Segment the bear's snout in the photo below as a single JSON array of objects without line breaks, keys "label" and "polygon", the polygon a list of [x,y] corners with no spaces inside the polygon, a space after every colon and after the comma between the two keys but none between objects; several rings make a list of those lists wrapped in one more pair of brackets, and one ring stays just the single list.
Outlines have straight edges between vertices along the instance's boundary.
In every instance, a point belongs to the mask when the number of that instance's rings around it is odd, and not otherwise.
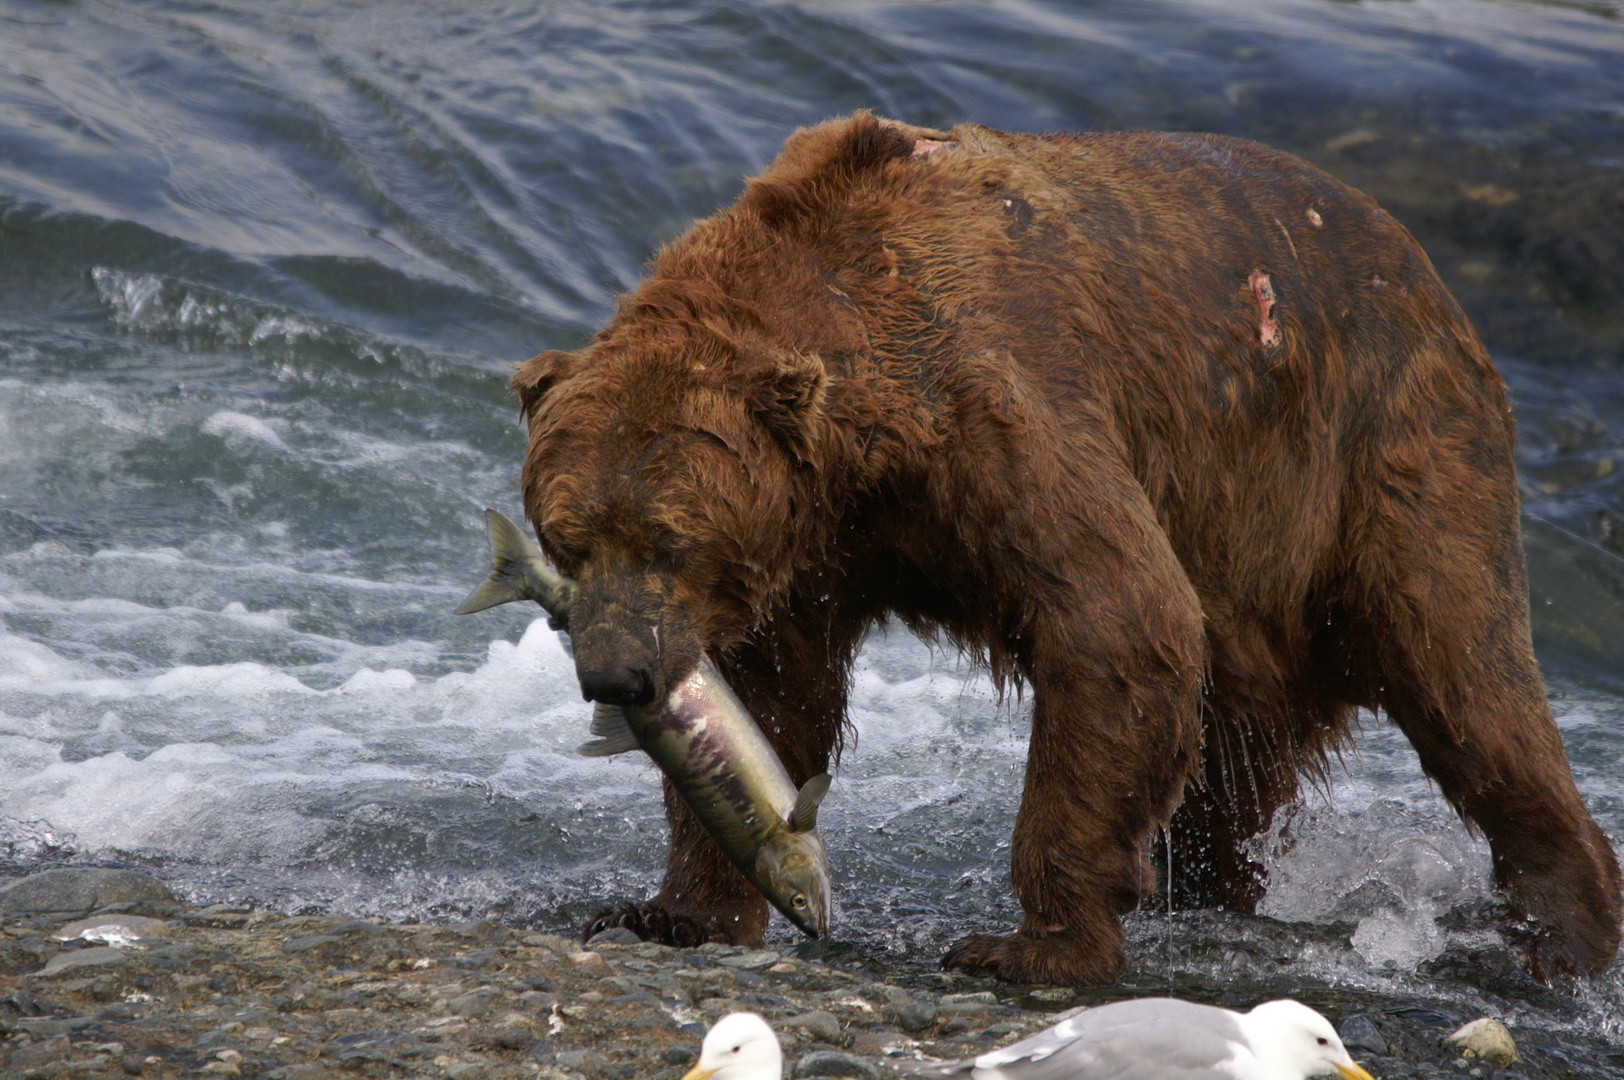
[{"label": "bear's snout", "polygon": [[648,669],[613,666],[607,668],[579,671],[578,676],[583,696],[586,700],[621,705],[647,705],[653,700],[654,682]]}]

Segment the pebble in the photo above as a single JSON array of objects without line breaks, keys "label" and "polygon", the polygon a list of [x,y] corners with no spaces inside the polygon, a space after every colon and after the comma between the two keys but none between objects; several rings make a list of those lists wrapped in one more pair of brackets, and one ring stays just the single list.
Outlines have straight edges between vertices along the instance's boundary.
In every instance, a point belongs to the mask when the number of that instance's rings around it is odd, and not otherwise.
[{"label": "pebble", "polygon": [[[480,922],[466,926],[379,926],[370,922],[259,911],[240,918],[172,912],[151,947],[109,951],[121,960],[29,979],[60,957],[90,957],[94,947],[57,949],[56,918],[0,921],[0,1077],[139,1076],[145,1078],[240,1074],[269,1080],[319,1080],[346,1075],[461,1080],[681,1080],[710,1024],[730,1010],[749,1009],[766,1015],[783,1038],[789,1075],[804,1080],[890,1080],[908,1061],[970,1057],[1052,1024],[1062,1013],[1018,1008],[1009,1002],[1059,1004],[1096,998],[1070,990],[1051,997],[999,988],[987,979],[887,967],[858,955],[720,946],[673,950],[650,943],[581,945],[563,937]],[[1576,1076],[1606,1076],[1610,1048],[1563,1039],[1531,1046],[1535,1061],[1506,1074],[1485,1051],[1444,1045],[1428,1027],[1405,1012],[1346,1016],[1338,1027],[1370,1071],[1397,1080],[1550,1080],[1567,1074],[1545,1064],[1574,1062]],[[310,948],[286,950],[285,942],[325,939]]]},{"label": "pebble", "polygon": [[933,1025],[937,1018],[937,1009],[933,1003],[922,1001],[913,1001],[898,1009],[898,1021],[904,1030],[910,1032],[919,1032]]},{"label": "pebble", "polygon": [[1490,1018],[1480,1018],[1465,1025],[1444,1039],[1445,1044],[1458,1048],[1465,1059],[1477,1058],[1502,1068],[1508,1067],[1520,1060],[1516,1044],[1507,1028],[1500,1021]]},{"label": "pebble", "polygon": [[837,1051],[817,1051],[803,1056],[792,1071],[795,1078],[818,1077],[851,1078],[855,1080],[883,1080],[885,1073],[880,1067],[865,1059]]},{"label": "pebble", "polygon": [[781,1021],[776,1025],[779,1030],[803,1030],[816,1041],[840,1046],[842,1039],[842,1026],[838,1018],[831,1013],[819,1010],[805,1013]]},{"label": "pebble", "polygon": [[1337,1027],[1338,1033],[1349,1052],[1360,1051],[1379,1056],[1386,1056],[1390,1053],[1386,1041],[1381,1035],[1372,1019],[1366,1014],[1357,1014],[1342,1021]]},{"label": "pebble", "polygon": [[42,978],[49,978],[67,973],[78,973],[91,968],[123,965],[127,958],[122,950],[108,945],[60,953],[51,959],[35,976]]},{"label": "pebble", "polygon": [[642,943],[642,939],[634,932],[626,927],[612,926],[598,933],[586,942],[587,947],[606,945],[634,945]]}]

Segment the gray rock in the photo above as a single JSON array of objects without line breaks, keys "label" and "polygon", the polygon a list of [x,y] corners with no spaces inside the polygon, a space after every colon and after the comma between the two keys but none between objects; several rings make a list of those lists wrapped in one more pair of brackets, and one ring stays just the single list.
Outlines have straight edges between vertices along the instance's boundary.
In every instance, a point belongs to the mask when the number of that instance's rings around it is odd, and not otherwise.
[{"label": "gray rock", "polygon": [[445,1066],[445,1075],[451,1080],[487,1080],[491,1073],[485,1064],[477,1062],[454,1062]]},{"label": "gray rock", "polygon": [[282,951],[292,956],[328,945],[337,945],[343,943],[343,939],[329,934],[316,934],[291,937],[285,940],[282,946]]},{"label": "gray rock", "polygon": [[585,943],[589,946],[600,945],[634,945],[641,944],[643,940],[634,932],[626,927],[618,926],[612,926],[596,934]]},{"label": "gray rock", "polygon": [[1360,1050],[1379,1056],[1387,1056],[1390,1051],[1385,1041],[1369,1015],[1359,1014],[1345,1019],[1337,1027],[1338,1033],[1349,1052]]},{"label": "gray rock", "polygon": [[819,1010],[797,1015],[781,1021],[780,1028],[789,1030],[802,1029],[816,1041],[840,1046],[842,1039],[842,1026],[839,1020],[831,1013]]},{"label": "gray rock", "polygon": [[693,1046],[674,1046],[667,1049],[661,1054],[661,1059],[665,1064],[673,1066],[686,1066],[698,1058],[699,1046]]},{"label": "gray rock", "polygon": [[334,1058],[342,1062],[355,1062],[358,1069],[360,1062],[397,1062],[400,1058],[424,1056],[428,1048],[412,1035],[398,1030],[384,1030],[357,1033],[334,1038],[322,1046],[319,1052],[320,1056]]},{"label": "gray rock", "polygon": [[481,1016],[488,1011],[496,998],[500,995],[501,991],[493,987],[483,987],[450,999],[446,1005],[455,1016],[474,1017]]},{"label": "gray rock", "polygon": [[175,904],[175,898],[168,888],[155,879],[135,871],[108,869],[70,867],[44,870],[0,887],[0,910],[16,912],[90,912],[113,905],[146,902]]},{"label": "gray rock", "polygon": [[922,1001],[915,1001],[907,1004],[898,1009],[898,1020],[901,1027],[910,1033],[922,1031],[936,1022],[937,1010],[933,1003]]},{"label": "gray rock", "polygon": [[995,994],[989,991],[975,992],[945,995],[941,999],[941,1005],[954,1005],[976,1003],[993,1006],[999,1003]]},{"label": "gray rock", "polygon": [[57,929],[54,936],[61,940],[71,940],[82,937],[86,940],[119,941],[132,941],[141,939],[162,938],[169,936],[170,928],[168,921],[126,914],[109,914],[96,916],[71,922]]},{"label": "gray rock", "polygon": [[612,1067],[607,1058],[599,1052],[589,1049],[583,1050],[561,1051],[556,1056],[556,1063],[559,1067],[576,1071],[594,1080],[600,1080],[611,1075]]},{"label": "gray rock", "polygon": [[129,957],[119,949],[108,946],[103,946],[61,953],[52,958],[43,969],[36,973],[36,977],[47,978],[56,977],[69,973],[82,974],[88,969],[123,965]]},{"label": "gray rock", "polygon": [[778,962],[781,958],[781,954],[768,950],[753,950],[734,955],[717,956],[715,964],[729,968],[749,970],[767,967]]},{"label": "gray rock", "polygon": [[796,1064],[793,1074],[795,1078],[820,1077],[851,1078],[855,1080],[883,1080],[885,1072],[875,1064],[862,1058],[836,1051],[816,1051],[806,1055]]},{"label": "gray rock", "polygon": [[504,1049],[519,1051],[525,1050],[536,1041],[536,1035],[526,1028],[514,1026],[499,1030],[494,1037],[494,1041]]}]

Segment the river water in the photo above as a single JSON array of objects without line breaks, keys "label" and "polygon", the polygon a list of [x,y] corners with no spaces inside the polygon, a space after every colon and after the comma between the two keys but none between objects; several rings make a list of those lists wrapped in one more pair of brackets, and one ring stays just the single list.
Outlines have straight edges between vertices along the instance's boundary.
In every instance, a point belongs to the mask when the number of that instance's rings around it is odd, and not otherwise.
[{"label": "river water", "polygon": [[[1514,390],[1537,647],[1582,793],[1615,842],[1624,841],[1624,29],[1619,3],[1400,2],[840,3],[362,3],[340,0],[0,3],[0,870],[72,861],[145,866],[190,899],[405,918],[495,917],[555,929],[573,926],[603,898],[651,891],[663,858],[656,775],[646,763],[578,757],[588,718],[557,636],[517,606],[461,619],[448,613],[486,570],[483,505],[515,515],[522,434],[506,384],[509,366],[541,349],[583,344],[658,245],[735,196],[795,127],[860,107],[930,126],[972,120],[1008,129],[1195,129],[1256,137],[1298,154],[1374,195],[1416,234],[1475,321]],[[1144,909],[1130,920],[1134,959],[1122,989],[1164,988],[1237,1004],[1289,992],[1335,1008],[1404,1007],[1434,1023],[1487,1012],[1570,1041],[1586,1075],[1624,1074],[1605,1046],[1624,1037],[1624,967],[1545,990],[1506,971],[1487,908],[1487,850],[1444,807],[1392,726],[1366,716],[1355,752],[1261,841],[1273,886],[1258,918]],[[893,629],[864,648],[854,698],[855,741],[821,818],[836,876],[836,949],[885,964],[924,964],[961,933],[1012,925],[1006,858],[1026,745],[1028,716],[946,652]]]}]

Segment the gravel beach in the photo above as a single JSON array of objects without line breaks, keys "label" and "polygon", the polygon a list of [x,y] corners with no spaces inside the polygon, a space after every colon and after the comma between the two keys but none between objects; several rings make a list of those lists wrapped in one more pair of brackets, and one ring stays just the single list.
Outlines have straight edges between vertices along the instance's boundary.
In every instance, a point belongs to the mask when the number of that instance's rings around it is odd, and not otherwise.
[{"label": "gravel beach", "polygon": [[[299,1080],[330,1076],[445,1077],[460,1080],[544,1077],[554,1080],[676,1080],[691,1066],[707,1026],[728,1012],[751,1009],[768,1017],[784,1045],[786,1076],[884,1080],[910,1059],[967,1057],[1049,1025],[1064,1008],[1125,996],[1122,992],[1011,986],[911,965],[890,965],[811,941],[791,953],[710,944],[690,950],[631,941],[629,931],[612,930],[589,943],[485,921],[456,925],[411,925],[181,905],[160,882],[132,871],[60,868],[0,886],[0,1076],[20,1080],[88,1076],[236,1076]],[[1473,1080],[1589,1076],[1581,1058],[1598,1061],[1605,1048],[1585,1047],[1579,1056],[1540,1033],[1516,1033],[1524,1059],[1505,1069],[1444,1044],[1451,1028],[1419,1010],[1396,1009],[1332,1017],[1356,1058],[1380,1078],[1465,1076]]]}]

